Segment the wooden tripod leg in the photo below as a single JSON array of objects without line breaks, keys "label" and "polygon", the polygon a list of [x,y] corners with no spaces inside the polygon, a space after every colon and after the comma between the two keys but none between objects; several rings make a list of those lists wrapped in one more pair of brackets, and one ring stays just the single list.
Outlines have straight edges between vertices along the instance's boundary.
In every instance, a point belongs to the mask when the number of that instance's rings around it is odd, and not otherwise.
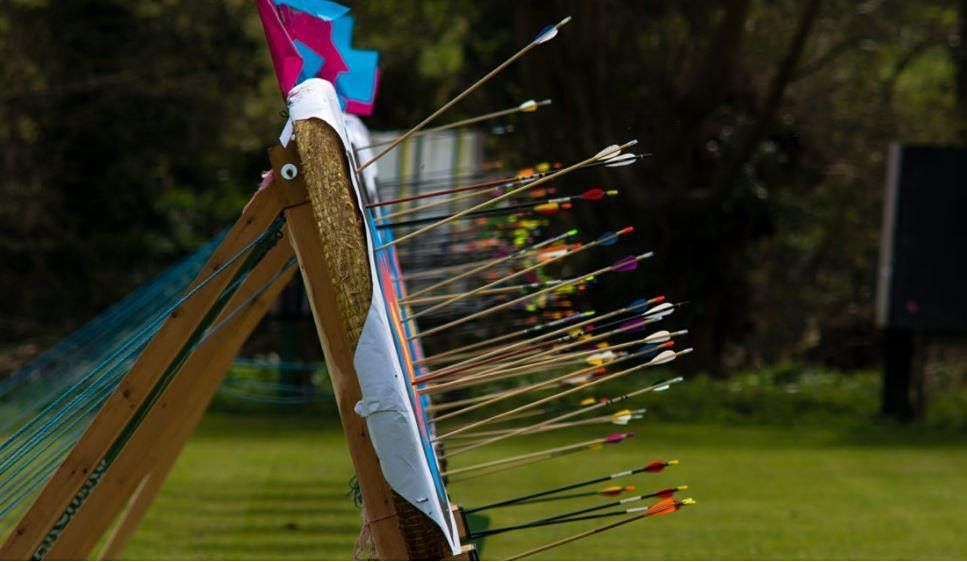
[{"label": "wooden tripod leg", "polygon": [[[50,559],[85,559],[110,526],[145,477],[151,474],[160,484],[166,474],[157,471],[159,464],[168,461],[169,468],[196,427],[240,348],[296,271],[292,266],[281,272],[292,256],[291,248],[283,238],[266,255],[249,274],[231,298],[213,325],[218,327],[189,357],[133,434],[120,454],[103,473],[97,486],[92,488],[85,502],[78,508],[70,525],[65,528],[48,553]],[[153,497],[145,495],[148,504]]]},{"label": "wooden tripod leg", "polygon": [[[143,478],[131,497],[115,526],[106,538],[105,543],[97,557],[98,560],[119,560],[121,553],[150,507],[154,498],[161,486],[163,480],[154,477],[154,471]],[[163,473],[169,472],[176,459],[171,459],[171,462],[163,461],[167,465],[164,469]]]}]

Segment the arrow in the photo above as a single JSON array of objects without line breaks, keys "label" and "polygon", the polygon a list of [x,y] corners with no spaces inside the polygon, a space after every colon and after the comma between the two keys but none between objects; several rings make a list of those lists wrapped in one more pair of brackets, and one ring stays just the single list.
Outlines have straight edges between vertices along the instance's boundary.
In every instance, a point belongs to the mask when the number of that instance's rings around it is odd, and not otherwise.
[{"label": "arrow", "polygon": [[[536,520],[511,526],[473,531],[468,534],[468,539],[477,539],[506,532],[554,524],[584,520],[588,518],[582,515],[633,502],[659,497],[665,499],[672,498],[676,492],[688,489],[685,485],[669,488],[665,488],[654,492],[575,511],[543,519]],[[649,510],[652,507],[639,507],[613,512],[596,514],[590,518],[604,517]]]},{"label": "arrow", "polygon": [[497,414],[488,418],[471,423],[434,438],[435,442],[474,428],[494,422],[507,416],[575,393],[590,387],[622,377],[642,369],[668,363],[680,356],[692,352],[691,347],[678,352],[667,350],[663,351],[643,364],[632,367],[587,383],[582,384],[572,388],[515,408]]},{"label": "arrow", "polygon": [[688,485],[679,485],[677,486],[664,488],[645,494],[625,498],[557,515],[539,520],[539,522],[570,518],[602,510],[648,499],[657,498],[667,499],[672,497],[678,492],[688,489]]},{"label": "arrow", "polygon": [[518,337],[571,323],[582,318],[587,318],[595,316],[595,311],[589,310],[590,311],[577,312],[566,316],[559,319],[537,324],[533,326],[456,348],[415,361],[415,364],[420,365],[429,363],[442,361],[448,357],[490,345]]},{"label": "arrow", "polygon": [[452,373],[456,370],[467,366],[480,363],[484,361],[529,345],[533,345],[547,339],[581,329],[596,321],[601,321],[628,313],[640,311],[654,304],[662,303],[666,298],[661,295],[648,300],[638,299],[626,306],[600,315],[591,314],[585,319],[575,324],[565,326],[549,332],[506,345],[502,347],[456,363],[420,376],[414,380],[414,384],[421,384]]},{"label": "arrow", "polygon": [[[424,205],[401,210],[380,216],[382,220],[394,218],[408,214],[458,202],[483,194],[482,192],[508,189],[538,179],[543,178],[561,168],[548,165],[543,167],[539,166],[537,170],[528,170],[528,174],[521,174],[511,177],[504,177],[462,186],[432,191],[427,191],[389,200],[369,203],[365,205],[367,209],[392,205],[428,198],[434,198],[474,191],[464,196],[451,197]],[[589,169],[599,167],[614,167],[628,165],[650,156],[650,153],[633,154],[623,153],[611,159],[592,162],[581,167],[583,169]],[[527,195],[542,197],[555,190],[549,187],[542,189],[531,189]]]},{"label": "arrow", "polygon": [[[549,359],[517,366],[511,369],[505,368],[515,362],[501,364],[494,369],[468,375],[455,380],[427,386],[417,390],[422,394],[432,395],[514,377],[532,374],[536,371],[546,371],[551,366],[560,366],[570,363],[590,363],[589,366],[548,379],[517,388],[512,395],[508,393],[505,397],[510,397],[555,385],[576,377],[604,372],[600,364],[589,362],[588,358],[601,350],[616,351],[641,345],[649,338],[643,338],[627,342],[570,354],[563,357],[553,357]],[[633,353],[627,353],[617,356],[608,362],[608,367],[636,358],[646,358],[674,345],[674,341],[668,340],[659,345],[645,345]],[[442,421],[450,417],[460,415],[492,403],[488,403],[447,414],[436,419]],[[591,340],[574,342],[583,345]]]},{"label": "arrow", "polygon": [[[462,127],[497,118],[518,113],[531,113],[536,112],[538,108],[552,104],[552,100],[548,99],[537,101],[531,99],[513,107],[488,113],[454,122],[436,127],[424,129],[410,135],[410,138]],[[397,138],[389,140],[367,146],[356,148],[357,151],[367,149],[380,147],[396,141]]]},{"label": "arrow", "polygon": [[646,508],[643,512],[610,524],[581,533],[511,556],[507,560],[518,560],[571,542],[624,525],[638,520],[647,517],[675,512],[683,506],[696,503],[690,499],[680,500],[669,499],[663,500],[650,507]]},{"label": "arrow", "polygon": [[578,443],[531,453],[496,460],[446,471],[441,474],[448,477],[488,468],[492,468],[503,465],[532,460],[544,460],[565,454],[597,447],[603,445],[619,444],[625,440],[634,437],[635,433],[615,433],[607,436]]},{"label": "arrow", "polygon": [[[648,309],[632,322],[618,321],[596,326],[590,326],[586,329],[575,329],[569,334],[560,337],[553,341],[540,343],[490,358],[483,370],[474,372],[459,379],[464,381],[478,380],[524,362],[532,362],[541,357],[557,354],[577,346],[590,344],[614,336],[639,332],[650,324],[660,321],[674,311],[675,306],[668,303],[662,303],[652,309]],[[475,364],[456,368],[447,367],[443,370],[427,374],[417,380],[424,381],[445,376],[449,377],[476,368]],[[673,335],[684,335],[688,330],[683,330],[674,333],[660,332],[650,335],[643,343],[658,343],[669,340]],[[618,328],[590,337],[588,331],[602,330],[619,323]],[[494,361],[523,354],[528,354],[515,360],[494,364]],[[554,346],[547,349],[548,344]]]},{"label": "arrow", "polygon": [[508,66],[538,45],[548,41],[556,35],[559,29],[568,23],[572,18],[568,17],[554,25],[546,28],[531,42],[480,79],[430,115],[407,132],[382,149],[378,154],[368,161],[355,169],[357,174],[417,132],[453,106],[469,94],[477,89]]},{"label": "arrow", "polygon": [[555,488],[539,491],[534,493],[464,510],[465,515],[501,507],[517,504],[583,487],[644,473],[656,474],[662,472],[666,467],[680,464],[678,460],[670,460],[666,461],[656,460],[645,465],[616,473],[579,482]]},{"label": "arrow", "polygon": [[[526,327],[504,334],[479,341],[464,347],[476,346],[475,349],[457,351],[458,348],[426,357],[413,363],[420,365],[436,365],[452,361],[459,361],[472,359],[482,353],[487,353],[499,349],[499,346],[492,344],[501,342],[508,339],[519,338],[528,330],[535,327],[544,327],[547,323],[522,322]],[[570,313],[552,321],[557,322],[564,320],[572,323],[577,319],[583,318],[592,311]],[[477,344],[490,345],[481,350]],[[531,316],[528,320],[534,320],[537,316]]]},{"label": "arrow", "polygon": [[[621,236],[631,233],[635,228],[629,226],[618,231],[608,233],[589,243],[564,253],[547,261],[539,262],[509,275],[504,276],[470,291],[455,295],[435,305],[408,316],[405,320],[412,320],[427,314],[432,311],[437,310],[475,295],[501,284],[565,259],[599,246],[606,246],[614,244]],[[634,257],[624,258],[625,264],[618,265],[614,271],[626,271],[620,268],[625,267],[628,259],[633,260],[633,266],[638,265]],[[562,282],[556,285],[560,286],[567,284]]]},{"label": "arrow", "polygon": [[[539,167],[537,171],[529,170],[527,174],[518,174],[514,176],[508,176],[487,180],[472,184],[431,191],[426,191],[388,200],[368,203],[364,207],[371,208],[393,205],[428,198],[434,198],[471,191],[479,191],[489,188],[505,188],[520,184],[534,179],[538,179],[552,172],[552,168],[549,164],[544,167]],[[387,215],[381,218],[389,218],[394,215]],[[597,165],[603,166],[605,164],[601,163]],[[449,181],[445,179],[436,181]],[[452,202],[452,198],[446,202]]]},{"label": "arrow", "polygon": [[[381,216],[382,221],[424,211],[445,205],[451,206],[457,203],[489,194],[493,196],[501,194],[514,187],[533,182],[521,196],[540,197],[542,193],[555,190],[549,187],[541,188],[532,187],[537,184],[534,180],[545,178],[553,172],[548,171],[510,178],[504,178],[462,187],[449,189],[431,193],[444,194],[453,194],[453,196],[413,207],[403,209]],[[577,166],[577,169],[587,170],[596,167],[614,167],[619,164],[610,163],[613,159],[594,161],[584,165]],[[618,157],[630,157],[630,159],[624,159],[620,165],[629,165],[651,154],[622,154]],[[429,195],[424,193],[407,197],[402,199],[409,200],[419,199]],[[384,203],[377,203],[372,205],[381,205]]]},{"label": "arrow", "polygon": [[441,281],[419,290],[409,293],[408,298],[416,297],[439,289],[465,278],[507,262],[528,256],[539,250],[571,237],[577,235],[578,229],[570,229],[565,233],[555,236],[499,258],[487,261],[455,276],[448,277]]},{"label": "arrow", "polygon": [[[532,212],[544,215],[552,215],[562,210],[569,210],[574,201],[600,201],[606,196],[616,196],[620,193],[616,190],[603,190],[595,188],[587,191],[581,195],[555,198],[516,204],[507,206],[473,212],[462,216],[459,220],[465,220],[478,218],[518,214],[526,212]],[[433,223],[450,218],[452,214],[446,214],[395,222],[388,222],[384,221],[390,216],[384,217],[376,227],[380,229],[410,227]]]},{"label": "arrow", "polygon": [[[662,392],[666,390],[672,385],[683,381],[683,377],[676,377],[668,380],[660,381],[619,397],[581,408],[529,426],[522,427],[505,434],[485,439],[472,445],[468,445],[448,453],[449,458],[505,439],[526,433],[540,430],[545,427],[572,417],[584,414],[606,406],[615,404],[639,395],[651,392]],[[654,360],[658,364],[672,360],[674,356],[666,361],[658,360],[664,354],[670,353],[676,356],[675,352],[664,351],[647,363],[611,375],[598,380],[585,383],[577,388],[586,388],[607,380],[612,380],[633,372],[644,367],[652,366]],[[541,400],[531,403],[535,406],[540,404]]]},{"label": "arrow", "polygon": [[399,243],[417,236],[444,225],[448,224],[465,215],[491,206],[510,197],[551,181],[569,173],[589,163],[608,159],[620,155],[623,149],[637,144],[636,139],[621,145],[613,145],[601,151],[597,154],[589,158],[550,174],[542,178],[529,182],[488,200],[453,214],[448,218],[423,227],[377,247],[374,251],[380,251]]},{"label": "arrow", "polygon": [[560,288],[585,283],[602,274],[613,272],[626,272],[635,269],[640,261],[652,257],[654,252],[646,252],[636,256],[629,256],[618,261],[611,265],[594,271],[585,275],[561,282],[535,292],[501,304],[435,327],[407,337],[408,341],[443,331],[471,320],[492,314],[524,301]]},{"label": "arrow", "polygon": [[[546,287],[550,285],[560,283],[560,280],[553,280],[543,281],[499,287],[488,287],[472,291],[474,294],[464,293],[455,293],[436,295],[406,299],[405,303],[401,302],[400,304],[407,305],[421,305],[444,302],[449,303],[475,296],[481,296],[504,295],[514,293],[521,293],[532,289]],[[402,319],[404,321],[415,319],[417,316],[421,316],[425,313],[437,309],[441,304],[438,304]]]},{"label": "arrow", "polygon": [[541,497],[517,502],[517,504],[524,504],[539,503],[597,496],[612,497],[620,496],[625,493],[632,492],[637,488],[633,485],[622,486],[618,485],[614,485],[599,490]]},{"label": "arrow", "polygon": [[[631,420],[642,419],[646,409],[642,408],[634,410],[627,409],[608,414],[582,420],[565,423],[554,424],[543,427],[542,430],[553,430],[585,425],[590,425],[602,423],[610,423],[616,425],[627,425]],[[507,428],[505,429],[499,429],[465,433],[461,435],[454,437],[454,439],[474,439],[482,437],[490,437],[496,435],[501,435],[515,430],[517,428]]]},{"label": "arrow", "polygon": [[[603,424],[610,423],[616,425],[626,426],[632,419],[643,419],[644,408],[633,411],[626,410],[609,415],[599,416],[592,418],[564,423],[545,425],[527,433],[531,434],[540,433],[582,426]],[[515,431],[515,427],[507,429],[473,432],[456,436],[452,439],[471,438],[477,439],[485,437],[501,436]],[[437,454],[439,459],[448,458],[448,454],[444,453]],[[464,446],[475,445],[477,441],[460,444]]]}]

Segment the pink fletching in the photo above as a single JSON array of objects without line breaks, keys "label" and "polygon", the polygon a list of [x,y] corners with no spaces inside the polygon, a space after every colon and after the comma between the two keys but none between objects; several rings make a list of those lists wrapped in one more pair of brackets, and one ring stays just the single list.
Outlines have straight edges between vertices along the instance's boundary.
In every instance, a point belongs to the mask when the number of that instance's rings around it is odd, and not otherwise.
[{"label": "pink fletching", "polygon": [[635,434],[625,433],[616,433],[610,435],[605,438],[605,443],[611,444],[615,444],[619,443],[625,439],[625,438],[633,436]]}]

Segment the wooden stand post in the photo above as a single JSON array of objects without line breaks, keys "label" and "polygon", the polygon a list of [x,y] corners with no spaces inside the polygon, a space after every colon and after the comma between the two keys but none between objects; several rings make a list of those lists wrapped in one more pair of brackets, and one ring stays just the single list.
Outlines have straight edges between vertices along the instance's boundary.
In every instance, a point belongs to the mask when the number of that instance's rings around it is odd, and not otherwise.
[{"label": "wooden stand post", "polygon": [[336,131],[323,121],[312,119],[294,122],[295,139],[287,148],[277,147],[270,152],[275,181],[305,192],[304,204],[293,201],[286,211],[287,222],[324,353],[348,446],[362,494],[366,523],[380,559],[441,559],[449,555],[448,543],[439,528],[425,515],[392,491],[383,475],[363,418],[353,408],[362,397],[353,362],[353,356],[371,303],[372,289],[363,219],[358,208],[342,143]]}]

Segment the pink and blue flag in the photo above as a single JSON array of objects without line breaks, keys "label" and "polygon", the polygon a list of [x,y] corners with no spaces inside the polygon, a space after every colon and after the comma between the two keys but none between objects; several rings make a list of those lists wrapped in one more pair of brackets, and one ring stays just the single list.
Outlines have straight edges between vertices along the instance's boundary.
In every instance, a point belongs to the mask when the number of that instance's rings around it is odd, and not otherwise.
[{"label": "pink and blue flag", "polygon": [[324,0],[257,0],[258,8],[281,89],[286,94],[299,83],[312,78],[323,78],[334,85],[344,111],[360,115],[370,115],[372,111],[378,85],[378,54],[374,51],[354,49],[351,45],[353,18],[348,15],[349,9],[337,3]]}]

